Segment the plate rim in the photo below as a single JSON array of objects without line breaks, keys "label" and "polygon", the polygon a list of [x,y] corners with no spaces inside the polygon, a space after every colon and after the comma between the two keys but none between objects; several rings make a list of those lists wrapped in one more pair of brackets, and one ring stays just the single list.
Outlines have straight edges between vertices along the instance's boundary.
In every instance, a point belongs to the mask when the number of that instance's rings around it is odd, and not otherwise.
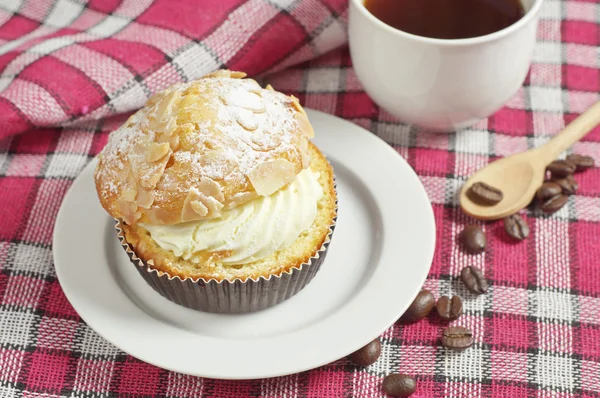
[{"label": "plate rim", "polygon": [[[93,318],[78,301],[71,290],[63,284],[65,277],[59,264],[62,260],[58,258],[62,252],[56,248],[61,246],[60,227],[67,211],[65,204],[70,201],[85,171],[97,163],[97,159],[93,158],[74,181],[64,197],[57,215],[53,236],[53,257],[57,278],[65,295],[83,321],[102,337],[119,349],[140,360],[168,370],[196,376],[230,380],[270,378],[288,375],[316,368],[338,360],[349,354],[380,335],[391,326],[410,304],[421,288],[430,270],[435,249],[436,231],[435,220],[432,206],[424,187],[416,173],[403,157],[381,138],[358,125],[332,115],[323,112],[306,109],[316,130],[320,130],[316,124],[325,123],[335,123],[340,125],[339,129],[356,130],[362,139],[369,141],[390,154],[388,158],[401,163],[405,169],[404,173],[416,183],[415,195],[419,195],[427,203],[425,207],[427,220],[423,222],[428,225],[427,229],[431,239],[425,243],[427,247],[423,269],[421,275],[415,283],[410,300],[405,302],[403,306],[399,305],[385,325],[370,333],[365,333],[365,341],[353,342],[348,342],[344,355],[324,356],[319,360],[314,360],[309,366],[305,365],[279,372],[270,371],[253,375],[251,371],[244,374],[229,374],[221,372],[199,371],[192,369],[178,367],[156,360],[154,356],[141,354],[136,350],[131,350],[119,341],[115,341],[114,336],[103,328],[98,326],[98,320]],[[140,310],[155,322],[163,322],[153,317],[134,304]],[[198,339],[211,340],[213,337],[194,335]],[[347,307],[350,303],[360,299],[355,296],[342,307]],[[337,317],[341,311],[338,310],[332,317]],[[374,192],[372,196],[377,200],[377,196]],[[380,203],[376,202],[379,211]],[[185,333],[193,334],[185,329]],[[369,280],[366,285],[374,282]],[[366,340],[366,335],[371,337]],[[316,323],[322,323],[321,319]],[[365,289],[360,290],[363,294]]]}]

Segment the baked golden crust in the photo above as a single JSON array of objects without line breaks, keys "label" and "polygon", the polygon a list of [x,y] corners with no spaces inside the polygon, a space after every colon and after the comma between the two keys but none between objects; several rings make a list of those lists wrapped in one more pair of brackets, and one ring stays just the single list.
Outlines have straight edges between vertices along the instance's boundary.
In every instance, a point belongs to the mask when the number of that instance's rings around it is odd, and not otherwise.
[{"label": "baked golden crust", "polygon": [[126,240],[137,255],[141,259],[150,266],[171,276],[178,276],[183,279],[190,278],[194,279],[203,278],[207,280],[232,280],[238,278],[244,280],[248,278],[255,279],[262,276],[267,278],[271,275],[278,275],[308,261],[322,246],[328,234],[336,216],[336,193],[334,187],[333,170],[324,156],[313,144],[309,142],[309,150],[311,158],[310,166],[311,170],[319,172],[319,183],[323,189],[323,195],[318,203],[317,216],[309,229],[303,232],[295,242],[289,247],[261,260],[246,264],[233,266],[220,263],[218,258],[228,253],[196,253],[201,260],[197,263],[191,262],[175,256],[172,252],[162,249],[151,237],[147,230],[137,224],[129,225],[122,222],[122,229]]},{"label": "baked golden crust", "polygon": [[134,114],[125,124],[111,134],[107,145],[100,154],[95,174],[96,187],[101,204],[112,217],[122,219],[128,223],[169,224],[219,217],[221,210],[235,207],[259,196],[267,196],[287,185],[309,162],[308,139],[314,135],[305,112],[295,98],[275,91],[269,86],[264,90],[253,79],[244,79],[245,73],[221,70],[191,83],[175,85],[151,98],[143,109]]}]

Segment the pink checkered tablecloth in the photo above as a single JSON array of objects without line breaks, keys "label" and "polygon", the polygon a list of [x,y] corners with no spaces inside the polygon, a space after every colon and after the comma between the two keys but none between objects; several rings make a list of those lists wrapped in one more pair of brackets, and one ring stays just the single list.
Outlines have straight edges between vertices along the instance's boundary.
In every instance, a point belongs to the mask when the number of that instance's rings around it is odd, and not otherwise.
[{"label": "pink checkered tablecloth", "polygon": [[[577,176],[581,187],[562,210],[548,217],[536,211],[526,211],[532,235],[520,244],[508,240],[500,223],[483,224],[490,242],[485,253],[470,257],[457,248],[456,235],[470,219],[461,213],[454,194],[468,175],[489,161],[542,144],[600,97],[600,3],[596,0],[544,0],[532,70],[522,89],[499,112],[469,129],[450,135],[437,135],[406,126],[376,106],[360,88],[346,47],[347,0],[0,0],[0,397],[81,397],[126,396],[193,397],[382,397],[381,381],[388,372],[409,373],[418,379],[417,397],[596,397],[600,395],[600,167]],[[354,121],[385,140],[412,164],[429,194],[437,222],[437,248],[425,287],[437,295],[460,294],[465,300],[465,314],[458,322],[474,330],[477,344],[463,353],[448,353],[438,345],[442,325],[433,318],[410,326],[396,324],[382,334],[382,357],[368,368],[360,368],[343,359],[319,369],[276,379],[234,382],[198,378],[170,372],[139,361],[116,349],[82,322],[61,291],[52,262],[52,230],[61,200],[76,176],[105,143],[108,134],[153,93],[175,82],[193,79],[220,67],[246,71],[284,92],[296,95],[306,107],[318,109]],[[471,296],[456,279],[461,267],[472,264],[484,270],[492,285],[487,295]],[[600,128],[572,148],[577,153],[592,155],[600,165]]]}]

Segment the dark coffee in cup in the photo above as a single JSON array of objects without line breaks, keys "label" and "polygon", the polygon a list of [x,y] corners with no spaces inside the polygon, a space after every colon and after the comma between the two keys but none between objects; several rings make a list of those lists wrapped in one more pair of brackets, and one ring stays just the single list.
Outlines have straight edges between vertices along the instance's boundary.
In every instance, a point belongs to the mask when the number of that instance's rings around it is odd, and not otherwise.
[{"label": "dark coffee in cup", "polygon": [[376,18],[393,27],[411,34],[432,38],[447,39],[462,39],[486,35],[504,29],[519,20],[524,14],[524,9],[519,0],[365,0],[365,6]]}]

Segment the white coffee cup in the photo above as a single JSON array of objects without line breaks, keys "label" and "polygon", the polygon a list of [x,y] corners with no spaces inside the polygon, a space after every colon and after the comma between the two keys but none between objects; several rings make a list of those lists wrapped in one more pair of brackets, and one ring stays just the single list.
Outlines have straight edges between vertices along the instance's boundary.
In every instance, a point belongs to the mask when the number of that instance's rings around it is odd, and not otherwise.
[{"label": "white coffee cup", "polygon": [[473,38],[452,40],[427,38],[407,33],[389,26],[376,18],[364,7],[364,0],[350,0],[349,29],[349,44],[354,68],[358,78],[371,98],[380,106],[403,121],[438,131],[451,131],[471,125],[501,108],[518,90],[525,78],[530,65],[536,38],[539,11],[543,0],[522,0],[526,13],[519,21],[504,29],[488,35]]}]

